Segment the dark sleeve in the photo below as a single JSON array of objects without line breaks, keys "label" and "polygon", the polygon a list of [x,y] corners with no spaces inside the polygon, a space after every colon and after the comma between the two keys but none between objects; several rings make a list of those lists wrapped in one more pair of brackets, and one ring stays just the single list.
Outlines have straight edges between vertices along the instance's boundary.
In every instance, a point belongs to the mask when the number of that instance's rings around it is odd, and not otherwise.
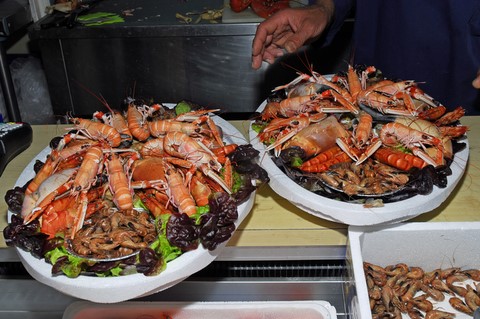
[{"label": "dark sleeve", "polygon": [[335,8],[334,18],[331,24],[324,35],[323,40],[323,45],[325,46],[330,44],[335,36],[342,26],[346,18],[352,15],[355,9],[355,0],[334,0]]}]

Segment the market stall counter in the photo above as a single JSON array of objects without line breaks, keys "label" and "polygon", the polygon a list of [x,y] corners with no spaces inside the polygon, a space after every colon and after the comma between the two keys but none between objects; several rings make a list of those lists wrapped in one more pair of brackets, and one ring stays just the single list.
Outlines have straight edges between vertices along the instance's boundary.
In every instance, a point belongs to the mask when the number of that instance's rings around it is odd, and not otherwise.
[{"label": "market stall counter", "polygon": [[[195,301],[316,300],[326,300],[336,308],[338,318],[348,318],[349,314],[346,306],[348,293],[344,289],[344,283],[348,281],[345,270],[348,225],[327,221],[304,212],[272,191],[267,184],[257,191],[252,210],[239,226],[216,261],[207,269],[162,292],[135,300],[140,301]],[[456,188],[448,199],[437,208],[409,221],[421,222],[480,221],[477,211],[480,185],[478,181],[480,156],[479,151],[480,117],[467,116],[462,119],[462,124],[469,126],[468,134],[470,154],[464,175]],[[0,279],[2,287],[2,314],[23,316],[27,314],[32,318],[60,318],[67,307],[74,304],[78,299],[70,297],[26,276],[2,277]],[[19,176],[32,159],[44,149],[53,137],[63,134],[69,125],[33,125],[33,141],[30,147],[10,162],[0,180],[0,192],[5,194],[7,190],[13,188]],[[12,265],[20,264],[16,249],[7,247],[2,237],[0,243],[0,263]],[[0,204],[0,226],[3,230],[7,224],[7,206],[3,200]],[[246,136],[250,121],[228,121]]]},{"label": "market stall counter", "polygon": [[[304,212],[272,191],[268,185],[264,185],[257,192],[254,205],[251,212],[243,222],[228,243],[229,247],[258,249],[264,247],[269,249],[273,247],[315,247],[319,259],[323,253],[324,258],[342,257],[346,243],[348,225],[327,221]],[[480,173],[480,140],[476,137],[480,136],[480,117],[474,116],[467,116],[462,119],[462,124],[469,126],[468,136],[470,151],[470,155],[464,175],[458,185],[449,198],[436,209],[421,215],[412,220],[426,222],[465,221],[480,221],[480,216],[478,215],[480,184],[478,177]],[[53,137],[63,134],[67,125],[33,125],[33,141],[30,147],[9,163],[1,179],[0,188],[0,193],[5,194],[7,190],[13,188],[18,177],[28,164],[39,152],[45,148]],[[7,220],[7,206],[3,200],[0,204],[0,228],[5,228]],[[249,121],[228,121],[246,135],[249,125]],[[2,238],[0,242],[0,248],[7,248]],[[230,254],[227,249],[226,254]]]}]

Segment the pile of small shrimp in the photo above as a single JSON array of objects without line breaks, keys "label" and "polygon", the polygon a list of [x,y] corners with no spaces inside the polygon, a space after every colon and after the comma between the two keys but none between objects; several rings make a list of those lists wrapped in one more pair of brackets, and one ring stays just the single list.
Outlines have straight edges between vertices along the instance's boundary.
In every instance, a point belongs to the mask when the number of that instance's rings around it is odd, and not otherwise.
[{"label": "pile of small shrimp", "polygon": [[[420,267],[411,266],[401,263],[384,267],[370,263],[364,262],[363,266],[368,289],[372,318],[402,318],[403,313],[412,319],[448,319],[455,318],[457,311],[473,317],[473,313],[480,305],[480,269],[463,269],[455,267],[425,271]],[[444,305],[440,308],[439,303],[447,300],[451,310]]]},{"label": "pile of small shrimp", "polygon": [[[324,183],[351,196],[390,193],[408,183],[409,172],[431,166],[438,168],[448,166],[452,161],[455,150],[453,144],[464,138],[468,128],[459,124],[459,120],[464,114],[464,110],[461,106],[448,113],[446,107],[421,90],[415,81],[393,81],[383,76],[381,72],[374,67],[349,67],[346,73],[340,73],[328,78],[314,71],[309,74],[302,74],[287,85],[276,87],[252,127],[258,134],[259,139],[280,163],[310,178],[315,175]],[[361,181],[362,175],[354,173],[368,169],[365,163],[373,162],[388,166],[391,174],[378,174],[374,176],[383,185],[390,185],[378,192],[367,183],[361,183],[364,187],[349,187],[352,180]],[[337,178],[344,175],[344,162],[358,168],[350,170],[348,176]],[[393,176],[402,176],[401,183],[391,183]]]},{"label": "pile of small shrimp", "polygon": [[141,249],[147,248],[157,237],[157,230],[148,213],[144,211],[130,210],[121,212],[117,210],[109,208],[104,208],[93,213],[76,235],[71,242],[72,250],[81,256],[87,256],[97,259],[113,259],[131,255]]},{"label": "pile of small shrimp", "polygon": [[407,183],[409,179],[409,175],[405,172],[379,162],[371,160],[367,160],[362,166],[355,165],[354,163],[346,162],[339,163],[332,165],[330,169],[324,172],[320,173],[320,178],[334,188],[339,189],[349,196],[361,193],[365,195],[380,195],[395,191]]},{"label": "pile of small shrimp", "polygon": [[[91,119],[69,118],[73,125],[67,133],[53,140],[50,153],[33,178],[25,187],[25,194],[20,214],[25,225],[39,220],[41,232],[51,238],[62,234],[69,249],[77,255],[98,258],[108,258],[128,255],[149,244],[157,231],[152,220],[162,215],[178,215],[185,214],[190,217],[196,214],[199,207],[207,207],[212,194],[225,193],[234,198],[239,205],[255,188],[251,185],[242,191],[244,199],[235,197],[239,186],[234,185],[235,168],[228,155],[237,150],[238,144],[225,144],[222,130],[210,116],[217,110],[194,109],[195,104],[187,104],[187,111],[179,111],[186,103],[169,108],[159,104],[146,105],[141,101],[131,100],[126,111],[95,112]],[[150,212],[135,212],[139,209]]]}]

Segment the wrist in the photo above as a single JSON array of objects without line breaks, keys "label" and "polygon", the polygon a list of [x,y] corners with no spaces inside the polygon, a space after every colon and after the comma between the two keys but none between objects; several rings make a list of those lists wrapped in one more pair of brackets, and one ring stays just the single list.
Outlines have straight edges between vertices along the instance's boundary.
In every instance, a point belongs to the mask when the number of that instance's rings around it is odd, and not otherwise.
[{"label": "wrist", "polygon": [[334,17],[335,13],[335,5],[333,0],[317,0],[315,5],[311,5],[312,9],[316,9],[320,11],[324,14],[327,21],[327,25],[329,25],[332,21]]}]

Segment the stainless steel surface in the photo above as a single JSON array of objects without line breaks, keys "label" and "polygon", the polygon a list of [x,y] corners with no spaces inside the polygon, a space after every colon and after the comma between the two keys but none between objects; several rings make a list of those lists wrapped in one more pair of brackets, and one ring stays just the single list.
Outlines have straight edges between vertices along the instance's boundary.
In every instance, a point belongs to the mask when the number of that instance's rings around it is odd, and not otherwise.
[{"label": "stainless steel surface", "polygon": [[[221,258],[179,284],[161,292],[133,300],[144,301],[278,301],[321,300],[327,301],[335,307],[340,319],[347,318],[345,299],[345,284],[350,281],[346,274],[344,260],[330,251],[328,257],[324,254],[322,260],[317,254],[323,250],[313,247],[280,247],[263,251],[263,259],[259,253],[263,250],[259,247],[250,249],[227,249]],[[54,318],[62,318],[63,312],[70,304],[78,300],[32,279],[18,262],[2,262],[0,266],[0,318],[30,318],[35,319]]]},{"label": "stainless steel surface", "polygon": [[[269,260],[269,261],[278,260],[343,260],[345,257],[346,246],[325,246],[283,247],[241,247],[227,246],[217,258],[216,261],[254,261]],[[15,248],[9,247],[10,248],[0,249],[0,262],[21,262]]]},{"label": "stainless steel surface", "polygon": [[200,27],[192,35],[176,36],[180,29],[166,27],[166,31],[159,28],[158,33],[171,32],[172,36],[159,36],[155,37],[136,35],[137,29],[132,30],[132,36],[98,38],[94,37],[46,39],[39,40],[54,113],[59,115],[71,112],[78,115],[89,115],[98,110],[105,110],[104,106],[87,92],[84,87],[105,98],[112,107],[119,108],[127,96],[174,103],[184,99],[190,100],[205,107],[218,108],[227,113],[252,113],[269,95],[273,87],[286,83],[296,76],[296,70],[307,72],[304,63],[312,63],[317,71],[324,73],[333,73],[345,65],[344,53],[312,47],[305,48],[304,53],[288,56],[271,66],[264,65],[260,70],[252,70],[251,65],[251,45],[256,25],[244,26],[251,33],[226,31],[229,28],[235,30],[242,27],[237,25],[219,25],[216,29]]},{"label": "stainless steel surface", "polygon": [[[297,71],[308,72],[308,66],[313,65],[316,71],[324,74],[333,73],[346,68],[349,54],[352,22],[347,22],[334,42],[328,48],[312,44],[299,53],[287,56],[270,66],[266,64],[259,70],[251,69],[251,46],[258,23],[206,23],[183,25],[172,19],[176,12],[188,12],[181,2],[155,2],[143,0],[144,8],[135,12],[135,17],[121,24],[90,28],[86,27],[41,29],[41,20],[34,24],[29,33],[31,39],[40,49],[49,88],[54,113],[61,116],[69,112],[78,115],[91,115],[94,111],[106,109],[101,103],[85,91],[84,87],[105,98],[112,107],[120,108],[124,99],[128,96],[172,103],[187,99],[206,107],[219,108],[227,114],[251,114],[267,98],[274,87],[288,82],[295,77]],[[112,8],[99,8],[94,9],[112,12]],[[150,12],[145,6],[151,6]]]},{"label": "stainless steel surface", "polygon": [[[306,300],[326,300],[336,307],[339,319],[347,318],[343,298],[343,280],[339,279],[300,281],[280,281],[276,280],[266,281],[195,281],[187,280],[165,291],[136,300],[147,301],[273,301]],[[0,318],[14,319],[18,318],[51,319],[62,318],[63,313],[67,306],[78,300],[63,294],[51,288],[31,279],[0,279],[1,290],[0,297]]]}]

